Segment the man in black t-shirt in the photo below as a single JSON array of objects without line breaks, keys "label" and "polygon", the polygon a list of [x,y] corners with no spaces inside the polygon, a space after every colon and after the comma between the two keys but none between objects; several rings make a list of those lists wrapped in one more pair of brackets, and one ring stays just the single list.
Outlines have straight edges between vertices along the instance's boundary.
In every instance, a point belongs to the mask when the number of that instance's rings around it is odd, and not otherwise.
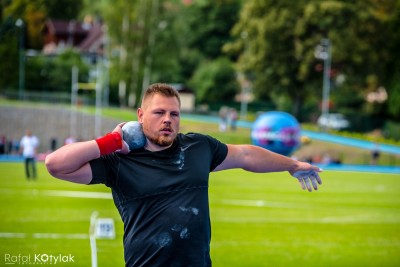
[{"label": "man in black t-shirt", "polygon": [[111,188],[114,201],[124,223],[124,251],[126,266],[211,266],[210,251],[211,235],[208,196],[209,172],[235,168],[241,168],[248,171],[264,173],[268,172],[287,171],[299,181],[303,189],[316,190],[321,182],[319,175],[320,169],[307,163],[294,160],[259,147],[250,145],[236,145],[224,144],[209,136],[195,133],[179,134],[180,114],[180,99],[176,90],[165,84],[153,84],[148,88],[143,97],[141,107],[137,110],[138,120],[141,124],[146,138],[146,145],[142,148],[130,151],[128,145],[121,139],[123,123],[119,124],[111,133],[94,140],[67,145],[50,154],[46,159],[46,165],[50,173],[55,177],[77,183],[88,184],[103,183]]},{"label": "man in black t-shirt", "polygon": [[210,236],[210,226],[208,204],[208,174],[225,159],[227,152],[227,146],[210,137],[197,134],[178,135],[171,147],[164,150],[152,152],[143,148],[132,151],[127,155],[115,153],[90,161],[93,177],[91,183],[104,183],[111,187],[115,204],[119,211],[125,226],[124,244],[125,250],[125,259],[128,266],[143,266],[144,262],[150,266],[169,266],[173,262],[178,262],[184,266],[210,266],[209,250]]}]

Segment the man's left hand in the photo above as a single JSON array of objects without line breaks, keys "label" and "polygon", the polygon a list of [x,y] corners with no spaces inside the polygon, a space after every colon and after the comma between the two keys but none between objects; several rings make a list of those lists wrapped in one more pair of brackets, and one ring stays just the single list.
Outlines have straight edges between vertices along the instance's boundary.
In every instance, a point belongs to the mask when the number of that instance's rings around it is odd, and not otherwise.
[{"label": "man's left hand", "polygon": [[[318,173],[323,171],[319,168],[315,166],[309,165],[310,167],[307,169],[302,169],[295,171],[290,174],[294,177],[299,181],[303,190],[307,189],[307,190],[311,192],[313,186],[314,190],[318,190],[318,184],[321,185],[322,181]],[[312,188],[311,186],[312,183]]]}]

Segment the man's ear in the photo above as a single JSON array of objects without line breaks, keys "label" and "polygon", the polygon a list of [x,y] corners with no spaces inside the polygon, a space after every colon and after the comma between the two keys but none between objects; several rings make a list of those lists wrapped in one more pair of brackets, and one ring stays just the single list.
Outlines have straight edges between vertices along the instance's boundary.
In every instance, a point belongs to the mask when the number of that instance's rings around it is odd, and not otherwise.
[{"label": "man's ear", "polygon": [[137,111],[137,115],[138,121],[139,123],[143,123],[143,113],[144,113],[142,108],[138,108]]}]

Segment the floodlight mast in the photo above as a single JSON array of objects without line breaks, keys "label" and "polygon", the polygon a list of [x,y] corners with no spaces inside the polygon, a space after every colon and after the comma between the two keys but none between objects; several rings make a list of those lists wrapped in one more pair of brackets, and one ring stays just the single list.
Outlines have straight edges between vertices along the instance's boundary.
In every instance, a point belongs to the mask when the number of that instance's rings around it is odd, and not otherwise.
[{"label": "floodlight mast", "polygon": [[16,22],[15,24],[19,29],[19,99],[22,100],[26,97],[24,97],[25,77],[25,67],[24,38],[24,24],[23,20],[19,18]]},{"label": "floodlight mast", "polygon": [[330,84],[331,62],[331,50],[332,46],[330,40],[326,38],[322,39],[321,44],[324,50],[324,53],[322,53],[322,58],[324,61],[323,85],[323,93],[322,106],[321,111],[322,109],[322,115],[325,116],[330,113],[329,112],[330,92]]}]

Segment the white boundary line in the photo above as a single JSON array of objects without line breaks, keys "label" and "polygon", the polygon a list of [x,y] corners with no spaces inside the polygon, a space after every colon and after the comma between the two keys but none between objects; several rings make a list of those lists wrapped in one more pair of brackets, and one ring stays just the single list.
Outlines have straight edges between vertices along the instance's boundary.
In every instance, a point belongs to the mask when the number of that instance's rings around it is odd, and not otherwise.
[{"label": "white boundary line", "polygon": [[56,190],[49,190],[27,189],[22,189],[0,188],[0,194],[10,194],[21,193],[25,195],[35,195],[33,196],[42,195],[46,196],[65,197],[78,198],[101,199],[112,199],[112,194],[107,192],[100,192],[82,191],[78,191]]},{"label": "white boundary line", "polygon": [[219,202],[226,205],[242,206],[255,207],[260,207],[281,208],[297,208],[301,207],[305,207],[296,203],[275,202],[270,201],[260,200],[254,200],[234,199],[223,199]]},{"label": "white boundary line", "polygon": [[112,195],[111,193],[101,192],[78,191],[70,191],[50,190],[45,190],[40,192],[43,193],[41,194],[48,196],[66,197],[79,198],[104,199],[112,199]]},{"label": "white boundary line", "polygon": [[66,233],[18,233],[4,232],[0,232],[0,238],[5,238],[16,239],[21,238],[21,239],[30,237],[36,239],[87,239],[89,238],[89,234],[79,233],[70,234]]}]

